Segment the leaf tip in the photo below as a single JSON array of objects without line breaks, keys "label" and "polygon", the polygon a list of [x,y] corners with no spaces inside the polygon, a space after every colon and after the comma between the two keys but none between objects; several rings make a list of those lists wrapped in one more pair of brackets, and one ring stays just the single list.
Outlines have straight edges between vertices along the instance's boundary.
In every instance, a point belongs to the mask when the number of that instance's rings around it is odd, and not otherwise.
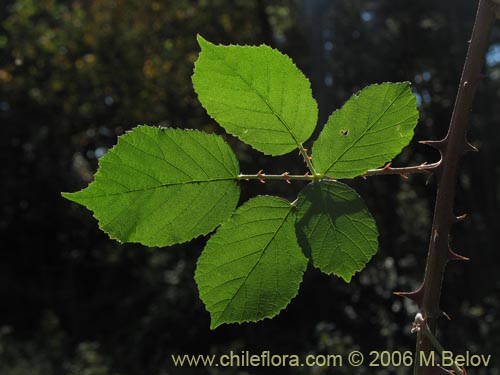
[{"label": "leaf tip", "polygon": [[339,275],[343,281],[349,284],[351,282],[352,278],[353,275]]},{"label": "leaf tip", "polygon": [[199,45],[202,50],[208,46],[212,44],[207,40],[200,34],[198,33],[196,37]]},{"label": "leaf tip", "polygon": [[73,202],[79,203],[76,196],[77,196],[78,192],[61,192],[61,196],[66,199]]},{"label": "leaf tip", "polygon": [[219,326],[223,324],[224,323],[219,320],[221,319],[216,319],[212,318],[211,321],[210,326],[210,330],[212,330],[212,331],[219,327]]}]

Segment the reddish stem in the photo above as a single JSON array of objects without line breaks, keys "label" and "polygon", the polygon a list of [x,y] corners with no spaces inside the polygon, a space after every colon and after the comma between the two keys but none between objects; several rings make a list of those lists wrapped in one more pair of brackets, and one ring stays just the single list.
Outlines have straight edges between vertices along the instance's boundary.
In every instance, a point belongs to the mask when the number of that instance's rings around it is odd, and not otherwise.
[{"label": "reddish stem", "polygon": [[[451,225],[457,220],[453,213],[453,207],[458,166],[460,159],[465,152],[473,150],[466,139],[466,133],[469,114],[479,80],[489,36],[496,18],[491,0],[480,0],[464,67],[448,132],[444,139],[431,145],[439,149],[442,155],[442,162],[437,171],[438,181],[438,188],[424,280],[418,291],[406,295],[416,301],[432,332],[436,331],[436,320],[442,314],[440,308],[440,301],[442,281],[445,268],[447,261],[458,258],[449,248],[449,238]],[[425,335],[419,332],[417,340],[414,375],[430,375],[435,373],[436,368],[420,366],[419,359],[421,351],[428,353],[432,350],[432,344]]]}]

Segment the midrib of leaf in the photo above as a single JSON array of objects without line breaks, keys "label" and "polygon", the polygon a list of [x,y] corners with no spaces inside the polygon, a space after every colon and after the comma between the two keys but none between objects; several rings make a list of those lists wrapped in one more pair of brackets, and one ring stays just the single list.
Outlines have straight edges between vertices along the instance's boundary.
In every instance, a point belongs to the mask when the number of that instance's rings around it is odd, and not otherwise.
[{"label": "midrib of leaf", "polygon": [[[89,196],[89,198],[98,198],[112,196],[129,194],[130,193],[145,191],[174,186],[194,184],[215,182],[222,181],[238,180],[239,179],[236,175],[235,177],[211,178],[204,180],[195,180],[182,182],[170,183],[161,184],[161,185],[147,187],[139,189],[134,189],[121,192],[107,194],[101,195],[97,195]],[[63,195],[68,194],[75,194],[73,193],[63,193]],[[100,176],[100,178],[108,178],[106,177]],[[110,180],[116,183],[118,183],[114,180]]]},{"label": "midrib of leaf", "polygon": [[232,303],[234,299],[248,279],[251,276],[255,269],[261,261],[269,246],[275,238],[277,234],[280,230],[286,221],[288,217],[292,211],[293,207],[291,204],[289,210],[286,215],[282,220],[270,239],[265,245],[262,249],[262,253],[251,269],[248,274],[243,277],[237,279],[245,279],[240,285],[222,311],[219,317],[215,323],[218,324],[221,320],[229,307]]},{"label": "midrib of leaf", "polygon": [[[229,64],[228,64],[224,58],[221,58],[217,51],[212,48],[211,47],[210,52],[214,54],[218,60],[222,61],[226,67],[227,67],[247,85],[266,105],[269,108],[273,115],[277,117],[278,119],[293,138],[298,148],[302,148],[302,145],[291,129],[282,118],[274,109],[265,97],[249,82],[234,68]],[[268,71],[268,63],[266,60],[266,66]],[[269,78],[268,80],[267,86],[269,90]]]},{"label": "midrib of leaf", "polygon": [[[366,128],[360,136],[339,155],[328,167],[325,172],[326,173],[337,163],[339,159],[340,159],[358,143],[366,134],[369,131],[375,126],[386,113],[393,104],[399,99],[406,88],[406,86],[405,86],[398,95],[387,107],[383,112],[370,126]],[[384,96],[384,102],[387,95],[388,90],[386,90],[386,92]]]}]

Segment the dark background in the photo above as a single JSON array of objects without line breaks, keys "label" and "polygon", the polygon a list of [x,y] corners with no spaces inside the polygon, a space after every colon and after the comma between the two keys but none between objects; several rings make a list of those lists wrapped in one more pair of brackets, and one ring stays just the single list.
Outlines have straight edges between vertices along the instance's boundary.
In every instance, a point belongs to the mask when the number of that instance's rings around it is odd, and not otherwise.
[{"label": "dark background", "polygon": [[[360,192],[376,219],[380,232],[380,251],[350,285],[311,268],[307,272],[298,297],[278,317],[255,324],[225,325],[212,332],[193,278],[195,263],[204,245],[204,237],[172,248],[149,248],[110,241],[87,210],[61,198],[60,192],[81,189],[90,182],[99,158],[115,143],[117,136],[138,124],[184,127],[225,134],[203,111],[191,86],[190,77],[197,54],[196,33],[221,44],[269,44],[289,54],[310,79],[320,108],[320,126],[351,94],[369,84],[387,81],[412,81],[421,115],[414,140],[393,165],[410,165],[438,159],[438,153],[416,141],[441,138],[446,132],[477,4],[474,0],[331,0],[182,0],[170,1],[110,0],[3,0],[0,11],[0,374],[18,375],[264,374],[410,374],[412,369],[338,368],[229,369],[173,368],[170,353],[226,353],[230,350],[297,354],[381,350],[413,350],[415,337],[409,332],[416,309],[413,304],[392,295],[392,291],[416,289],[423,276],[436,185],[419,174],[404,180],[397,176],[380,176],[348,182]],[[439,336],[447,350],[494,355],[489,369],[470,369],[470,374],[500,374],[499,230],[500,184],[500,29],[493,30],[484,73],[471,116],[470,139],[481,153],[465,155],[458,184],[457,214],[468,212],[468,219],[454,227],[451,243],[456,252],[471,257],[471,262],[451,263],[444,278],[442,307],[453,319],[440,321]],[[231,137],[224,135],[238,156],[244,173],[306,172],[297,154],[268,159]],[[243,183],[241,202],[263,192],[294,198],[303,184]]]}]

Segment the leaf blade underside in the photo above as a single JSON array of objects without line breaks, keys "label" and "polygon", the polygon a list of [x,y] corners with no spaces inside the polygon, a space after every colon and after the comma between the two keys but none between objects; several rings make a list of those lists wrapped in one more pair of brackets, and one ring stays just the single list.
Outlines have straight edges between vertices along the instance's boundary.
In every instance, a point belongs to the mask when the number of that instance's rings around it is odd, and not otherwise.
[{"label": "leaf blade underside", "polygon": [[281,155],[292,151],[309,138],[316,127],[318,112],[317,104],[313,97],[309,81],[295,65],[289,57],[265,45],[257,46],[229,46],[215,45],[198,36],[201,52],[196,62],[192,81],[199,100],[210,116],[229,132],[259,151],[271,155]]},{"label": "leaf blade underside", "polygon": [[346,185],[333,181],[320,181],[308,185],[300,192],[297,205],[297,217],[296,226],[299,243],[304,251],[310,258],[314,266],[328,274],[334,274],[349,282],[355,273],[362,270],[378,249],[378,232],[375,222],[358,194]]},{"label": "leaf blade underside", "polygon": [[239,172],[238,162],[229,146],[218,136],[191,130],[139,126],[119,137],[118,144],[99,160],[99,168],[94,181],[86,188],[76,193],[62,193],[65,198],[85,206],[92,211],[99,222],[99,227],[112,238],[124,242],[138,242],[148,246],[165,246],[188,241],[196,237],[210,232],[233,212],[239,199],[239,188],[235,180]]},{"label": "leaf blade underside", "polygon": [[333,112],[312,148],[314,166],[320,174],[333,178],[351,178],[362,175],[370,169],[381,166],[396,157],[409,142],[413,136],[414,128],[418,121],[418,112],[416,108],[416,96],[411,92],[409,83],[387,83],[371,85],[354,95],[338,110]]},{"label": "leaf blade underside", "polygon": [[195,277],[200,292],[200,296],[211,315],[211,328],[214,329],[224,323],[238,323],[250,321],[254,322],[275,316],[288,305],[291,299],[296,295],[308,262],[297,243],[294,226],[295,220],[295,211],[289,202],[281,198],[265,196],[254,197],[237,209],[232,218],[221,225],[217,232],[210,238],[198,261]]}]

